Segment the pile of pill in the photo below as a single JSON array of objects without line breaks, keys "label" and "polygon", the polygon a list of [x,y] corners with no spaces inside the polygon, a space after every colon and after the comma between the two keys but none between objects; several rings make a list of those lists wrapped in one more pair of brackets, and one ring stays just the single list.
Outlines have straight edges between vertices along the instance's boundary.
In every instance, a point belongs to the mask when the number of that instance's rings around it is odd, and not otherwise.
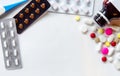
[{"label": "pile of pill", "polygon": [[120,70],[120,29],[119,27],[111,26],[107,26],[106,24],[106,27],[98,27],[98,25],[95,25],[92,19],[89,19],[85,21],[85,25],[81,26],[80,29],[81,27],[81,31],[84,35],[85,34],[89,35],[89,39],[90,37],[94,42],[95,40],[96,46],[95,50],[99,52],[97,53],[100,53],[102,57],[101,56],[101,61],[105,63],[106,62],[108,62],[113,63],[116,69]]},{"label": "pile of pill", "polygon": [[0,28],[1,40],[3,51],[4,56],[4,60],[6,68],[10,70],[13,69],[18,69],[22,68],[21,58],[20,55],[20,51],[18,38],[17,34],[16,27],[15,19],[11,18],[13,19],[8,19],[0,21]]},{"label": "pile of pill", "polygon": [[51,7],[49,11],[53,12],[62,13],[69,14],[73,14],[78,15],[76,14],[81,15],[92,16],[93,15],[94,3],[95,0],[47,0],[51,3]]}]

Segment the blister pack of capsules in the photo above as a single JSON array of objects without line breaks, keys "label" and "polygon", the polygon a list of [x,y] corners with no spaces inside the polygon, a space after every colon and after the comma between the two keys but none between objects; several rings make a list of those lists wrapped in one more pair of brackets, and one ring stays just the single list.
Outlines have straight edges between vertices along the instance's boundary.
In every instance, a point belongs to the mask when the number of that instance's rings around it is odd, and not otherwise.
[{"label": "blister pack of capsules", "polygon": [[19,44],[18,37],[16,29],[16,26],[15,19],[12,18],[12,19],[1,20],[0,23],[0,28],[1,40],[3,51],[5,65],[8,70],[11,70],[18,69],[22,68],[21,58],[20,53],[20,49]]},{"label": "blister pack of capsules", "polygon": [[79,15],[92,16],[93,15],[94,5],[95,0],[47,0],[50,2],[51,6],[50,10],[48,11],[60,13],[70,14]]},{"label": "blister pack of capsules", "polygon": [[28,28],[32,23],[42,15],[44,14],[42,13],[45,13],[50,6],[49,2],[46,0],[33,0],[27,5],[16,15],[14,17],[16,20],[16,25],[18,34],[22,33],[22,32]]}]

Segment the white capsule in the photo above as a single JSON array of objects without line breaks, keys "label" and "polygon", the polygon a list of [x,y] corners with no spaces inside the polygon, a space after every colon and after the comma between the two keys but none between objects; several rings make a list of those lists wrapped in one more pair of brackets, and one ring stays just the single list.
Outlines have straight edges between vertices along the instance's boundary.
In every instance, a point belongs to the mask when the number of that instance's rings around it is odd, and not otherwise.
[{"label": "white capsule", "polygon": [[1,34],[2,38],[5,38],[6,37],[6,33],[4,32],[2,32],[2,36]]},{"label": "white capsule", "polygon": [[100,35],[99,38],[101,42],[106,42],[107,38],[103,35]]},{"label": "white capsule", "polygon": [[100,52],[102,47],[102,43],[98,43],[95,48],[96,51]]},{"label": "white capsule", "polygon": [[112,56],[114,54],[115,50],[115,48],[113,47],[109,47],[109,49],[108,56]]},{"label": "white capsule", "polygon": [[15,48],[16,44],[16,41],[14,40],[12,42],[12,44]]},{"label": "white capsule", "polygon": [[9,27],[12,28],[13,26],[13,24],[11,20],[10,23]]},{"label": "white capsule", "polygon": [[7,47],[7,42],[5,41],[4,40],[3,45],[6,49]]},{"label": "white capsule", "polygon": [[113,63],[115,67],[117,70],[120,70],[120,61],[116,59],[116,61],[115,59]]},{"label": "white capsule", "polygon": [[8,57],[9,55],[9,53],[7,49],[5,52],[5,56]]},{"label": "white capsule", "polygon": [[15,65],[19,65],[19,62],[17,58],[14,60],[15,64]]},{"label": "white capsule", "polygon": [[7,58],[6,62],[6,66],[9,67],[10,66],[10,62]]},{"label": "white capsule", "polygon": [[13,53],[14,53],[14,56],[17,56],[18,54],[17,50],[15,49]]},{"label": "white capsule", "polygon": [[5,28],[5,27],[2,21],[0,26],[2,30],[3,29]]},{"label": "white capsule", "polygon": [[108,42],[112,42],[115,37],[113,34],[109,36],[107,40]]},{"label": "white capsule", "polygon": [[115,48],[115,51],[120,52],[120,43],[118,43]]},{"label": "white capsule", "polygon": [[14,31],[13,30],[11,31],[10,32],[11,37],[14,37],[15,35]]},{"label": "white capsule", "polygon": [[113,61],[113,57],[107,57],[107,59],[111,64]]}]

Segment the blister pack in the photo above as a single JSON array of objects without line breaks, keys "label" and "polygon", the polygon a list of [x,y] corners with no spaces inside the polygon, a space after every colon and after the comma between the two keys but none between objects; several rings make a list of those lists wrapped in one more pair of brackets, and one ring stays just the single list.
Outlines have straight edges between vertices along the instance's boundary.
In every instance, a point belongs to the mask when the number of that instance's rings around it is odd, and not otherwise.
[{"label": "blister pack", "polygon": [[92,16],[93,15],[94,5],[94,1],[96,0],[47,0],[51,3],[51,7],[49,11],[54,12],[61,13],[70,14],[81,15]]},{"label": "blister pack", "polygon": [[14,17],[16,20],[16,25],[18,34],[22,33],[25,29],[26,29],[38,18],[42,15],[44,14],[42,13],[45,13],[50,6],[49,2],[46,0],[33,0],[27,5],[16,15]]},{"label": "blister pack", "polygon": [[20,54],[20,49],[19,44],[18,37],[16,29],[16,26],[15,19],[7,19],[5,20],[1,20],[0,23],[0,27],[1,41],[3,50],[4,58],[5,65],[7,69],[11,70],[18,69],[22,68],[22,66]]}]

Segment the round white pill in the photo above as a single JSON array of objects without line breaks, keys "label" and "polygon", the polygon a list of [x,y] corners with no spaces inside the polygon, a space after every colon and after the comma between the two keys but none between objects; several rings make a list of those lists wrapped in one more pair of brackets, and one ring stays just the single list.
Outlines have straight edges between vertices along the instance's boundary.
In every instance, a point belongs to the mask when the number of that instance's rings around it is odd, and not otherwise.
[{"label": "round white pill", "polygon": [[107,59],[111,64],[113,61],[113,57],[107,57]]},{"label": "round white pill", "polygon": [[88,27],[86,25],[82,25],[80,29],[82,33],[87,33],[88,31]]},{"label": "round white pill", "polygon": [[61,7],[64,12],[68,12],[69,10],[69,9],[66,5],[62,5]]},{"label": "round white pill", "polygon": [[90,29],[90,31],[95,32],[97,31],[97,26],[92,26]]},{"label": "round white pill", "polygon": [[108,42],[112,42],[115,37],[113,34],[109,36],[107,40]]},{"label": "round white pill", "polygon": [[86,24],[90,26],[94,25],[94,23],[93,19],[90,19],[90,18],[86,20],[85,23]]},{"label": "round white pill", "polygon": [[59,8],[57,4],[58,3],[53,3],[51,7],[54,11],[57,11]]},{"label": "round white pill", "polygon": [[100,35],[99,37],[101,42],[106,42],[107,38],[103,35]]},{"label": "round white pill", "polygon": [[71,8],[74,13],[78,13],[79,11],[79,9],[77,7],[73,6]]}]

